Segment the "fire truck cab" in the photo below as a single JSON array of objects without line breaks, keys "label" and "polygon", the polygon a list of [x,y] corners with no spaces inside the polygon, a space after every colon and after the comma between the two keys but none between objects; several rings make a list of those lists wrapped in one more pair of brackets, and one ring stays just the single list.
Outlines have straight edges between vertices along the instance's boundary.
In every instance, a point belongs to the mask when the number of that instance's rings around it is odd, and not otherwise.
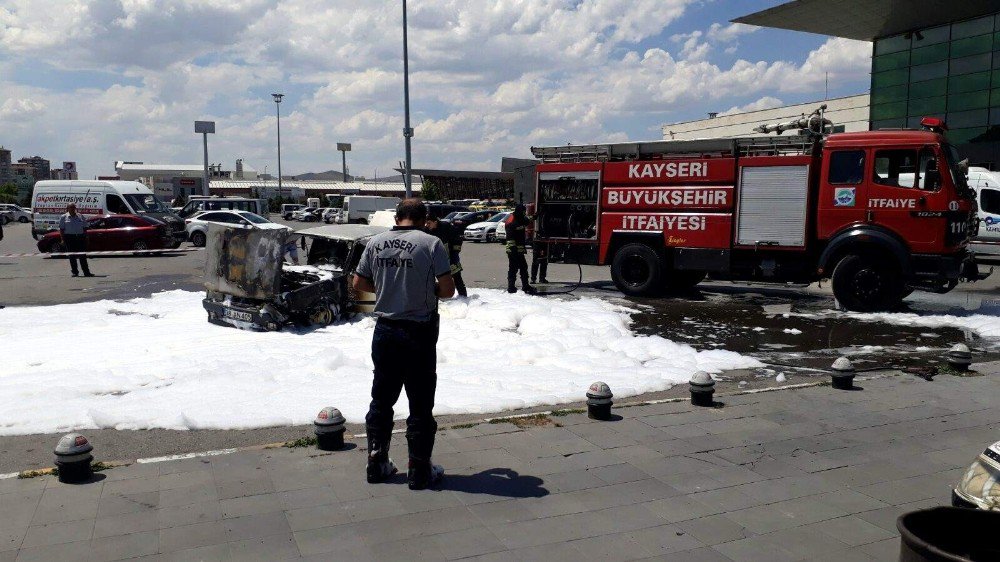
[{"label": "fire truck cab", "polygon": [[693,287],[708,275],[716,279],[807,283],[831,277],[834,294],[842,308],[858,311],[889,310],[914,289],[948,292],[962,279],[981,279],[966,243],[977,229],[976,200],[959,165],[958,154],[939,131],[894,130],[823,135],[818,134],[531,148],[542,163],[537,166],[536,217],[537,240],[548,245],[552,261],[611,266],[612,281],[625,294],[641,296]]}]

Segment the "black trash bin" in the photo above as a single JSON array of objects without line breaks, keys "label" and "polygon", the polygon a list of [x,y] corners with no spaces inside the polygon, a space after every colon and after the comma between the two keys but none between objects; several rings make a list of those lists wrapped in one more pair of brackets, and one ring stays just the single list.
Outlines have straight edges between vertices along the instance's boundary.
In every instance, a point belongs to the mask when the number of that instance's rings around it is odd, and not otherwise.
[{"label": "black trash bin", "polygon": [[962,561],[1000,561],[1000,540],[997,532],[1000,527],[1000,512],[950,507],[939,507],[905,513],[896,520],[901,541],[899,562]]}]

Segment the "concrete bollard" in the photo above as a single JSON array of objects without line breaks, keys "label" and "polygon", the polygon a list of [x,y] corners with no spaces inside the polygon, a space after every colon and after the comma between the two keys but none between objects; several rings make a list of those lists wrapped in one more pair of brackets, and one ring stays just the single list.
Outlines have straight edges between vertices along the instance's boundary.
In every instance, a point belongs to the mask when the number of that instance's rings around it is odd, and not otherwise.
[{"label": "concrete bollard", "polygon": [[950,367],[958,371],[967,371],[972,362],[972,353],[968,346],[962,343],[960,343],[953,346],[950,350],[945,353],[944,357]]},{"label": "concrete bollard", "polygon": [[344,445],[345,424],[346,420],[338,409],[333,407],[327,407],[320,411],[314,423],[317,446],[320,450],[329,451],[333,451],[343,449]]},{"label": "concrete bollard", "polygon": [[93,447],[83,435],[76,433],[71,433],[61,437],[54,450],[55,458],[55,465],[58,470],[58,481],[65,483],[77,483],[89,480],[93,475],[91,463],[94,459],[91,454]]},{"label": "concrete bollard", "polygon": [[702,371],[697,371],[691,378],[689,382],[689,387],[692,405],[704,407],[711,407],[714,403],[713,399],[715,382],[710,375]]},{"label": "concrete bollard", "polygon": [[832,381],[832,387],[841,390],[849,390],[853,389],[853,381],[856,373],[852,363],[847,357],[840,357],[833,362],[831,375]]},{"label": "concrete bollard", "polygon": [[587,398],[588,414],[589,418],[598,420],[607,421],[611,419],[612,393],[608,385],[603,382],[594,382],[589,388],[586,394]]}]

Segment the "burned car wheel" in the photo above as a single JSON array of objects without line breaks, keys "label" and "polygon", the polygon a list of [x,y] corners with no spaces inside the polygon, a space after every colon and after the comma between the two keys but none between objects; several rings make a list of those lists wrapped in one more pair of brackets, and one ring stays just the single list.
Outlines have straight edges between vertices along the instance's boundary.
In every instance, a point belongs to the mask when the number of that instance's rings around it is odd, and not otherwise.
[{"label": "burned car wheel", "polygon": [[333,310],[328,305],[314,310],[309,319],[311,324],[321,326],[325,326],[333,323],[336,318]]}]

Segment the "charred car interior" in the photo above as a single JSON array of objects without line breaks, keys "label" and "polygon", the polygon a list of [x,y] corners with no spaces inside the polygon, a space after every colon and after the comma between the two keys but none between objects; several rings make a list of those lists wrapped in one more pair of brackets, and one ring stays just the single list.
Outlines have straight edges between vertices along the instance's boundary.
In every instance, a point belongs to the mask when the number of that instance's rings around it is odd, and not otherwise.
[{"label": "charred car interior", "polygon": [[[356,294],[350,287],[350,280],[368,240],[388,228],[364,225],[335,225],[316,227],[292,233],[287,230],[249,230],[229,228],[212,224],[209,229],[205,287],[208,293],[203,301],[210,323],[256,331],[276,331],[289,324],[301,326],[324,326],[357,313],[371,311],[375,296],[367,293]],[[284,250],[290,236],[302,236],[306,241],[308,250],[306,265],[295,265],[283,262]]]}]

